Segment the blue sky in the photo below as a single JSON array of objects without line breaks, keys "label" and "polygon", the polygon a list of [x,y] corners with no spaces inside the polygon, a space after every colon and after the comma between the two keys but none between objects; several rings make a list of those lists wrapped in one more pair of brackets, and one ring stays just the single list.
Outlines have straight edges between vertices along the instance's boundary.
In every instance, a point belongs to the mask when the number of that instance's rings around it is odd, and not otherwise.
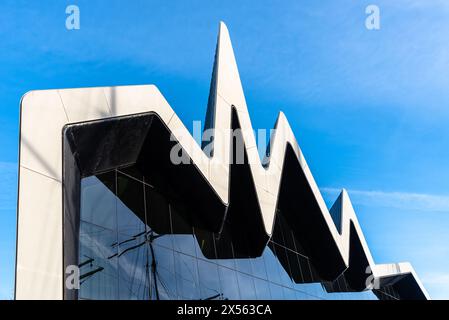
[{"label": "blue sky", "polygon": [[[156,84],[186,125],[204,119],[219,21],[224,20],[229,28],[253,124],[257,128],[271,128],[280,109],[287,115],[316,180],[329,204],[336,198],[338,189],[344,187],[348,190],[376,262],[380,263],[411,261],[432,298],[449,298],[449,128],[449,2],[442,0],[370,0],[282,1],[188,1],[105,1],[3,1],[0,5],[0,237],[0,298],[11,299],[13,294],[19,99],[26,91],[38,89],[135,84]],[[78,5],[81,12],[81,30],[68,31],[65,27],[65,7],[70,4]],[[381,30],[372,31],[365,29],[365,8],[370,3],[380,7]]]}]

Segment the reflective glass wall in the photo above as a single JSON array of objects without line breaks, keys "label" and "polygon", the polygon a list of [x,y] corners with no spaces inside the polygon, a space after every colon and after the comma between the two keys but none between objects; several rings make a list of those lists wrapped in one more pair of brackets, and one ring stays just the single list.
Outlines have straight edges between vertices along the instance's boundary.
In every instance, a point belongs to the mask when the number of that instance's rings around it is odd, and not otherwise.
[{"label": "reflective glass wall", "polygon": [[[329,293],[324,289],[324,285],[340,288],[345,286],[345,279],[323,284],[315,273],[311,262],[304,254],[279,214],[275,225],[276,229],[261,257],[253,258],[237,256],[232,241],[227,238],[225,230],[219,235],[192,226],[182,208],[171,202],[131,167],[81,179],[81,198],[79,246],[79,263],[81,274],[80,299],[278,299],[377,299],[372,291],[340,293]],[[385,298],[395,299],[394,292],[385,292]],[[217,259],[221,256],[235,257],[224,259]],[[209,258],[205,258],[204,252],[209,252]]]}]

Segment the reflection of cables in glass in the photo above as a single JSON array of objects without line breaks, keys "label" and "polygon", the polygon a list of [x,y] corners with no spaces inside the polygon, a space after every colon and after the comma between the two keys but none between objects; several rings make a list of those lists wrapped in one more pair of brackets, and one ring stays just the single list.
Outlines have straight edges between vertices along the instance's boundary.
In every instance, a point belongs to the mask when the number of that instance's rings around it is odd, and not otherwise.
[{"label": "reflection of cables in glass", "polygon": [[[202,300],[213,300],[219,297],[222,298],[223,298],[223,293],[221,293],[217,290],[206,286],[203,286],[208,290],[216,292],[216,294],[210,297],[207,297]],[[181,253],[177,253],[178,257],[179,255],[179,260],[183,263],[185,267],[188,271],[193,279],[195,280],[195,278],[194,271],[192,271],[186,261],[182,258],[183,254]],[[193,281],[194,285],[199,288],[199,284],[196,283],[196,281]],[[222,300],[224,299],[220,299],[218,300]]]},{"label": "reflection of cables in glass", "polygon": [[88,264],[90,264],[92,267],[92,261],[93,263],[94,259],[85,255],[84,256],[88,258],[87,260],[79,264],[78,267],[80,268]]},{"label": "reflection of cables in glass", "polygon": [[217,300],[226,300],[228,299],[223,299],[223,293],[218,293],[218,294],[208,297],[207,297],[201,300],[214,300],[218,298],[221,298]]},{"label": "reflection of cables in glass", "polygon": [[135,235],[130,238],[119,243],[117,242],[113,242],[115,243],[111,244],[111,247],[114,247],[118,245],[119,246],[128,242],[130,242],[137,239],[139,237],[145,234],[146,232],[144,231],[142,232],[141,232]]},{"label": "reflection of cables in glass", "polygon": [[[80,285],[81,285],[92,276],[95,274],[104,270],[104,268],[100,266],[96,266],[98,267],[94,269],[83,274],[81,274],[79,279],[80,281]],[[85,255],[84,256],[89,259],[79,264],[78,267],[80,268],[84,266],[89,265],[90,268],[94,267],[93,261],[94,263],[95,259]]]},{"label": "reflection of cables in glass", "polygon": [[[120,248],[120,246],[137,240],[143,235],[145,235],[145,240],[135,245],[128,247],[122,251],[113,254],[108,257],[109,260],[115,257],[119,258],[126,253],[134,250],[141,247],[147,243],[150,248],[152,257],[151,270],[153,277],[155,288],[156,299],[159,300],[161,298],[159,296],[158,283],[159,282],[167,293],[169,293],[169,291],[158,274],[157,269],[157,265],[155,260],[155,256],[154,249],[152,243],[153,241],[162,236],[163,235],[156,234],[151,230],[149,231],[144,231],[130,237],[130,238],[120,242],[115,242],[111,244],[111,247],[116,247]],[[146,268],[148,271],[148,262]],[[152,295],[150,291],[150,298]]]},{"label": "reflection of cables in glass", "polygon": [[[156,282],[158,279],[160,283],[164,290],[164,291],[168,296],[168,298],[172,298],[176,296],[169,290],[169,289],[164,282],[162,278],[159,274],[157,270],[153,273],[156,275],[157,279]],[[159,290],[156,290],[156,295],[157,300],[160,300],[159,293],[160,295]]]},{"label": "reflection of cables in glass", "polygon": [[[111,244],[111,247],[116,247],[120,248],[121,245],[129,244],[134,241],[140,241],[139,243],[130,246],[121,251],[109,256],[108,259],[111,259],[115,257],[120,257],[143,246],[148,243],[151,255],[151,264],[147,263],[150,257],[147,258],[147,262],[145,268],[148,276],[145,280],[144,288],[148,286],[150,291],[149,294],[149,298],[153,297],[153,293],[156,300],[160,300],[160,294],[159,285],[161,286],[165,294],[172,298],[176,296],[169,288],[158,271],[157,266],[154,247],[153,246],[153,241],[165,235],[157,234],[152,230],[151,230],[138,233],[120,242],[115,242]],[[212,295],[201,300],[213,300],[215,299],[226,300],[223,295],[224,294],[215,289],[205,286],[203,287],[217,294]],[[178,253],[180,261],[193,279],[196,279],[194,272],[183,258],[181,253]],[[196,280],[192,283],[197,287],[200,287]],[[142,240],[141,236],[145,236],[147,238]],[[148,281],[150,278],[151,277],[153,281]],[[153,285],[149,284],[153,282]],[[154,287],[154,293],[152,291]]]},{"label": "reflection of cables in glass", "polygon": [[[88,259],[82,262],[77,266],[81,269],[83,267],[88,266],[91,268],[96,267],[96,269],[87,272],[81,275],[80,276],[80,286],[88,280],[92,278],[92,276],[100,272],[102,272],[103,276],[114,278],[115,278],[115,274],[108,273],[106,269],[104,267],[97,265],[94,264],[95,259],[90,257],[86,255],[82,255]],[[137,296],[132,290],[131,289],[131,293]],[[128,283],[129,281],[124,280]]]},{"label": "reflection of cables in glass", "polygon": [[128,252],[138,248],[142,246],[146,243],[148,242],[150,243],[156,239],[162,236],[163,235],[159,235],[153,236],[153,231],[149,231],[147,232],[143,232],[133,236],[131,238],[118,243],[116,242],[112,244],[111,243],[111,247],[119,246],[126,243],[136,240],[140,237],[139,236],[146,234],[148,236],[151,232],[150,239],[147,238],[147,239],[136,245],[127,248],[121,252],[120,253],[118,252],[108,257],[108,259],[110,259],[114,257],[119,257]]},{"label": "reflection of cables in glass", "polygon": [[104,268],[103,267],[99,267],[82,275],[80,275],[80,284],[83,284],[87,279],[95,274],[104,270]]},{"label": "reflection of cables in glass", "polygon": [[[154,250],[152,242],[156,239],[163,235],[156,235],[155,237],[153,230],[151,230],[146,234],[146,238],[149,245],[152,258],[151,269],[152,271],[155,288],[156,300],[160,300],[159,292],[158,287],[158,278],[160,278],[157,271],[157,264],[156,262]],[[168,291],[161,279],[159,279],[161,283],[161,284],[167,293],[168,293]],[[149,239],[148,237],[149,234]]]}]

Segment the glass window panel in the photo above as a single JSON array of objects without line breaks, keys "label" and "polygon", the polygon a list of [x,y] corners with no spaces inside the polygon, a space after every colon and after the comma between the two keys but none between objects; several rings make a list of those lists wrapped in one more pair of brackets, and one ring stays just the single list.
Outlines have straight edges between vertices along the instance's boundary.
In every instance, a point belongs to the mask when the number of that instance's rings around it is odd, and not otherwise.
[{"label": "glass window panel", "polygon": [[270,288],[271,296],[273,300],[283,300],[284,298],[283,287],[274,283],[270,282],[269,284]]},{"label": "glass window panel", "polygon": [[115,173],[113,172],[101,175],[102,180],[99,180],[96,176],[82,179],[81,184],[81,202],[80,215],[81,220],[112,230],[116,230],[117,226],[116,213],[116,196],[112,190],[115,190]]},{"label": "glass window panel", "polygon": [[117,254],[117,248],[112,245],[117,242],[116,233],[110,230],[88,223],[82,221],[80,225],[80,245],[79,252],[80,274],[80,284],[79,297],[82,299],[118,299],[118,277]]},{"label": "glass window panel", "polygon": [[295,290],[296,300],[311,300],[312,298],[312,297],[305,293],[301,291]]},{"label": "glass window panel", "polygon": [[178,295],[180,299],[187,299],[191,300],[200,298],[199,285],[198,275],[197,264],[196,258],[176,252],[175,253],[175,271],[177,283],[177,289]]},{"label": "glass window panel", "polygon": [[196,258],[190,256],[176,252],[174,253],[175,261],[175,270],[176,276],[184,279],[189,280],[195,283],[198,283],[198,274]]},{"label": "glass window panel", "polygon": [[246,235],[242,235],[242,237],[239,242],[237,246],[233,243],[236,270],[237,270],[244,273],[251,274],[252,274],[252,270],[251,263],[250,259],[248,255],[249,250],[248,245],[249,241],[246,239]]},{"label": "glass window panel", "polygon": [[119,298],[127,300],[133,299],[148,300],[150,297],[151,267],[149,263],[149,257],[148,246],[145,242],[145,235],[143,234],[129,242],[129,236],[119,235],[119,255],[118,259],[119,263]]},{"label": "glass window panel", "polygon": [[153,230],[149,230],[151,231],[148,231],[148,236],[151,240],[153,244],[160,247],[164,247],[167,249],[173,250],[173,236],[169,234],[158,234],[153,231]]},{"label": "glass window panel", "polygon": [[175,234],[192,234],[193,232],[191,222],[187,219],[186,215],[189,214],[183,211],[184,210],[179,210],[175,205],[171,204],[169,206],[169,210],[171,215],[172,233]]},{"label": "glass window panel", "polygon": [[196,245],[196,241],[193,235],[174,235],[173,237],[172,235],[174,250],[178,252],[192,256],[196,256],[196,252],[195,249]]},{"label": "glass window panel", "polygon": [[325,299],[328,300],[340,300],[342,296],[341,296],[340,292],[331,292],[327,294],[326,295]]},{"label": "glass window panel", "polygon": [[196,256],[195,247],[196,246],[192,227],[174,206],[170,205],[171,221],[174,236],[172,236],[174,249],[175,250],[192,256]]},{"label": "glass window panel", "polygon": [[218,271],[218,267],[216,264],[208,262],[202,259],[198,259],[199,278],[200,286],[201,299],[205,300],[218,299],[222,299],[223,295],[220,286],[220,280]]},{"label": "glass window panel", "polygon": [[313,282],[314,278],[312,274],[310,266],[309,259],[304,257],[304,256],[298,254],[297,256],[297,260],[301,269],[301,274],[303,278],[303,281],[307,283],[312,282]]},{"label": "glass window panel", "polygon": [[146,202],[147,214],[148,215],[147,220],[150,226],[156,233],[161,234],[171,234],[171,223],[170,218],[169,207],[168,203],[164,197],[159,193],[152,188],[145,186],[146,197],[145,198]]},{"label": "glass window panel", "polygon": [[332,292],[336,291],[336,286],[334,286],[334,283],[330,281],[324,281],[326,282],[322,282],[323,287],[324,285],[324,290],[327,292]]},{"label": "glass window panel", "polygon": [[308,256],[305,253],[304,249],[302,247],[296,237],[295,238],[292,232],[292,235],[294,246],[296,252],[303,255],[304,256]]},{"label": "glass window panel", "polygon": [[278,210],[276,213],[275,219],[275,223],[273,232],[272,236],[271,241],[276,243],[279,244],[284,245],[284,243],[282,233],[281,223],[280,214]]},{"label": "glass window panel", "polygon": [[117,213],[118,231],[123,234],[133,236],[145,231],[145,212],[144,189],[143,184],[120,173],[117,173],[117,194],[119,198],[117,202]]},{"label": "glass window panel", "polygon": [[288,247],[288,242],[285,240],[289,238],[288,237],[289,230],[287,226],[287,223],[285,219],[279,211],[278,217],[282,240],[278,244],[284,247]]},{"label": "glass window panel", "polygon": [[263,280],[255,278],[254,277],[254,282],[255,286],[257,299],[264,300],[270,300],[271,298],[270,288],[269,285],[268,281]]},{"label": "glass window panel", "polygon": [[307,259],[308,264],[311,275],[311,281],[314,282],[320,282],[321,280],[321,279],[312,262],[310,259]]},{"label": "glass window panel", "polygon": [[323,288],[322,290],[321,284],[317,283],[303,283],[301,284],[295,284],[295,289],[305,293],[316,298],[321,297],[323,293]]},{"label": "glass window panel", "polygon": [[177,286],[178,298],[184,300],[196,300],[200,299],[200,295],[199,288],[197,284],[191,281],[177,276]]},{"label": "glass window panel", "polygon": [[223,296],[224,299],[235,300],[240,299],[239,290],[237,279],[237,276],[235,270],[230,269],[226,267],[220,266],[219,267],[220,284]]},{"label": "glass window panel", "polygon": [[195,227],[194,229],[196,246],[196,253],[197,257],[204,259],[207,257],[210,259],[216,259],[215,244],[214,245],[213,233],[206,231],[203,230]]},{"label": "glass window panel", "polygon": [[295,291],[289,288],[283,287],[284,299],[287,300],[295,300],[297,299]]},{"label": "glass window panel", "polygon": [[279,272],[281,280],[281,284],[287,287],[291,287],[293,285],[290,276],[290,267],[288,257],[285,248],[278,245],[274,244],[275,253],[278,261]]},{"label": "glass window panel", "polygon": [[296,253],[292,251],[288,250],[286,250],[287,255],[291,272],[291,278],[292,276],[294,282],[303,282],[303,278],[301,268],[299,264],[298,258]]},{"label": "glass window panel", "polygon": [[178,297],[176,283],[176,278],[175,274],[164,268],[157,268],[156,277],[156,283],[158,284],[153,286],[153,291],[152,295],[153,299],[157,299],[157,293],[160,300],[176,300]]},{"label": "glass window panel", "polygon": [[257,299],[255,289],[253,278],[253,277],[247,275],[239,272],[237,272],[239,289],[240,289],[240,298],[242,299],[253,300]]},{"label": "glass window panel", "polygon": [[341,290],[339,291],[348,291],[348,286],[346,280],[344,276],[341,276],[337,278],[337,281],[339,286]]},{"label": "glass window panel", "polygon": [[264,260],[266,264],[266,268],[268,277],[268,280],[275,283],[281,283],[281,280],[279,270],[279,263],[271,248],[267,247],[266,247],[264,251]]},{"label": "glass window panel", "polygon": [[152,245],[152,251],[150,246],[150,261],[155,261],[156,270],[156,274],[160,268],[161,269],[165,270],[169,273],[174,280],[175,278],[175,271],[174,258],[173,251],[164,247],[156,245]]},{"label": "glass window panel", "polygon": [[145,194],[147,219],[149,226],[153,232],[151,235],[154,243],[160,246],[163,246],[167,248],[173,248],[172,238],[171,233],[171,225],[169,207],[168,203],[165,198],[151,187],[145,186]]},{"label": "glass window panel", "polygon": [[256,277],[267,280],[267,272],[265,263],[264,258],[264,254],[260,257],[252,258],[251,260],[252,270],[252,274]]},{"label": "glass window panel", "polygon": [[238,258],[240,259],[235,259],[236,265],[236,269],[241,272],[248,274],[253,274],[252,269],[251,263],[251,259],[247,258]]},{"label": "glass window panel", "polygon": [[[175,261],[172,249],[169,249],[156,245],[152,245],[149,247],[150,261],[150,278],[152,285],[152,299],[156,299],[156,293],[155,278],[157,281],[157,289],[161,296],[165,295],[172,297],[169,299],[176,299],[177,297],[176,283],[175,266]],[[152,264],[153,260],[153,256],[154,258],[155,264]]]},{"label": "glass window panel", "polygon": [[366,294],[366,300],[375,300],[379,299],[377,298],[372,290],[367,291],[365,292]]},{"label": "glass window panel", "polygon": [[144,236],[145,230],[146,230],[145,225],[145,221],[141,220],[141,218],[135,215],[133,211],[132,211],[127,207],[119,200],[117,202],[117,212],[118,228],[118,232],[126,237],[126,235],[129,239]]},{"label": "glass window panel", "polygon": [[294,241],[294,237],[291,229],[288,224],[284,218],[283,229],[283,235],[284,239],[285,247],[293,251],[296,251],[296,249]]},{"label": "glass window panel", "polygon": [[236,268],[235,263],[232,242],[230,237],[226,231],[223,231],[219,237],[216,233],[214,238],[216,250],[218,257],[217,264],[228,267],[234,269]]}]

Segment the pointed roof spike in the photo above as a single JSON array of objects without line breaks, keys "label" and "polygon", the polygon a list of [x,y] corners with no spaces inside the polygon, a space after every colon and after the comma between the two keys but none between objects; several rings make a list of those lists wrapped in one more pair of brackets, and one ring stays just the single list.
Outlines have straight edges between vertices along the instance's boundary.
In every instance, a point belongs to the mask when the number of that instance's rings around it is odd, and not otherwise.
[{"label": "pointed roof spike", "polygon": [[228,29],[224,23],[225,22],[220,22],[219,27],[219,32],[216,56],[216,61],[215,61],[217,70],[216,75],[216,91],[228,104],[233,105],[238,109],[246,109],[247,107],[236,61]]},{"label": "pointed roof spike", "polygon": [[223,21],[220,21],[216,49],[209,95],[204,130],[216,127],[217,98],[219,97],[229,105],[235,106],[238,110],[247,112],[247,107],[236,61],[228,29]]}]

